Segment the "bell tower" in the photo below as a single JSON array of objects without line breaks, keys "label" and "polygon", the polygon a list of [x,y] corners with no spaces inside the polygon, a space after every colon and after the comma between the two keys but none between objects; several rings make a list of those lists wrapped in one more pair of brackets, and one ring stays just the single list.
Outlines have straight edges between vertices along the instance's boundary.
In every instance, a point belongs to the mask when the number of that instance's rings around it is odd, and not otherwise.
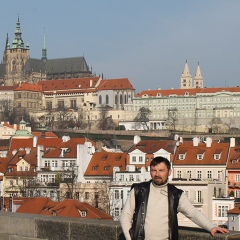
[{"label": "bell tower", "polygon": [[15,84],[21,81],[25,81],[25,75],[23,70],[26,62],[29,58],[30,52],[29,45],[24,46],[24,43],[22,39],[22,35],[20,26],[20,22],[19,15],[16,23],[15,36],[15,37],[13,41],[12,42],[12,47],[9,42],[8,35],[4,53],[3,62],[6,66],[5,83],[5,85],[10,86]]}]

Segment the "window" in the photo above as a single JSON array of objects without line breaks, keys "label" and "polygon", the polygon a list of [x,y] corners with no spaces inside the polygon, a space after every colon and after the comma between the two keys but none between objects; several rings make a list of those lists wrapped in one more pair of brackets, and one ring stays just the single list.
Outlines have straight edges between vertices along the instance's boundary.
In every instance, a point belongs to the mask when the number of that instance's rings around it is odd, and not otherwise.
[{"label": "window", "polygon": [[21,107],[21,103],[19,102],[17,105],[17,107]]},{"label": "window", "polygon": [[47,160],[45,162],[45,167],[50,166],[50,162],[51,161]]},{"label": "window", "polygon": [[132,158],[132,162],[136,162],[136,156],[133,156]]},{"label": "window", "polygon": [[179,160],[184,160],[185,158],[185,154],[179,154]]},{"label": "window", "polygon": [[49,110],[53,109],[52,108],[52,102],[50,101],[48,102],[46,102],[46,108]]},{"label": "window", "polygon": [[197,171],[197,179],[202,179],[202,171]]},{"label": "window", "polygon": [[177,178],[182,178],[182,172],[181,171],[177,171]]},{"label": "window", "polygon": [[29,171],[28,166],[25,166],[25,171]]},{"label": "window", "polygon": [[81,217],[86,217],[87,216],[86,211],[80,211],[81,215]]},{"label": "window", "polygon": [[235,192],[235,196],[236,198],[240,198],[240,190],[236,190]]},{"label": "window", "polygon": [[240,174],[236,174],[235,176],[235,180],[236,182],[240,182]]},{"label": "window", "polygon": [[115,190],[115,199],[119,199],[119,190]]},{"label": "window", "polygon": [[203,158],[203,154],[197,154],[197,158],[198,160],[202,160]]},{"label": "window", "polygon": [[89,199],[90,197],[90,196],[89,192],[85,192],[85,199]]},{"label": "window", "polygon": [[228,206],[218,206],[218,217],[227,217]]},{"label": "window", "polygon": [[188,190],[184,190],[185,195],[189,198],[189,191]]},{"label": "window", "polygon": [[189,178],[192,178],[192,174],[191,170],[188,170],[187,173]]},{"label": "window", "polygon": [[77,105],[76,100],[71,100],[70,103],[70,108],[75,109]]},{"label": "window", "polygon": [[99,99],[99,103],[101,106],[102,102],[102,96],[100,94]]},{"label": "window", "polygon": [[195,203],[202,203],[202,191],[198,190],[196,192]]},{"label": "window", "polygon": [[64,108],[64,101],[63,100],[59,100],[58,103],[58,108],[60,109]]},{"label": "window", "polygon": [[109,97],[110,96],[106,95],[106,104],[109,104]]},{"label": "window", "polygon": [[207,171],[207,177],[208,179],[212,179],[212,171]]},{"label": "window", "polygon": [[215,160],[219,160],[220,158],[220,154],[214,154],[214,158]]},{"label": "window", "polygon": [[143,157],[141,156],[139,156],[139,162],[143,162]]}]

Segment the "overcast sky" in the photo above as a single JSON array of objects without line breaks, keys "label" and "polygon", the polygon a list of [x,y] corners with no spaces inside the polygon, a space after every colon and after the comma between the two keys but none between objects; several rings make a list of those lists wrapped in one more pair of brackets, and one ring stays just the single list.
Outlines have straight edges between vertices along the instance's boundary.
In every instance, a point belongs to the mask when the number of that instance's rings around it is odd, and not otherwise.
[{"label": "overcast sky", "polygon": [[116,78],[128,78],[138,93],[147,89],[155,89],[159,87],[163,89],[180,88],[180,78],[187,59],[193,79],[199,62],[204,81],[204,87],[213,87],[236,86],[240,85],[240,0],[203,0],[199,1],[189,0],[67,0],[13,0],[1,2],[0,15],[0,55],[3,55],[7,32],[11,43],[14,38],[14,34],[18,13],[20,18],[23,43],[29,43],[31,58],[41,58],[44,29],[46,33],[48,59],[82,56],[84,55],[88,64],[98,76],[103,73],[105,79]]}]

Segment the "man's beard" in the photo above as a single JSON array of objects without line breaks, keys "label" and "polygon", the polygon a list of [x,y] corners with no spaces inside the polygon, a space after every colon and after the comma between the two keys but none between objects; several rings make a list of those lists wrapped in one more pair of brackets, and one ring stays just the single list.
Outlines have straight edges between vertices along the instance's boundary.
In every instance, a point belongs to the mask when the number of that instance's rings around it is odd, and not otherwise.
[{"label": "man's beard", "polygon": [[[168,179],[167,179],[164,181],[160,182],[155,180],[155,178],[153,179],[154,184],[158,185],[159,186],[163,185],[167,183]],[[157,179],[163,179],[161,178],[156,178]]]}]

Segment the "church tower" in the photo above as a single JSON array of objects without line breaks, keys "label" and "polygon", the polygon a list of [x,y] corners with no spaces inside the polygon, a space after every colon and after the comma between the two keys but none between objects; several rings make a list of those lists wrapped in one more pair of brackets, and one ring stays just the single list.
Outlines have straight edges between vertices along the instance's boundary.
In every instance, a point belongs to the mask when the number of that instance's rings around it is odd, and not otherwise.
[{"label": "church tower", "polygon": [[194,79],[194,88],[203,88],[203,79],[200,68],[199,63],[198,64],[197,69]]},{"label": "church tower", "polygon": [[47,61],[47,50],[46,43],[46,39],[45,30],[44,33],[44,38],[43,42],[42,55],[42,59],[44,63]]},{"label": "church tower", "polygon": [[27,43],[25,47],[22,39],[22,35],[20,27],[20,24],[19,15],[16,23],[15,36],[11,47],[7,35],[7,42],[5,48],[3,59],[3,65],[4,63],[6,67],[5,76],[5,85],[10,86],[25,80],[23,69],[26,62],[29,58],[30,53],[29,46]]},{"label": "church tower", "polygon": [[187,61],[186,61],[185,65],[184,70],[181,76],[181,89],[187,89],[192,88],[192,78],[189,68]]}]

